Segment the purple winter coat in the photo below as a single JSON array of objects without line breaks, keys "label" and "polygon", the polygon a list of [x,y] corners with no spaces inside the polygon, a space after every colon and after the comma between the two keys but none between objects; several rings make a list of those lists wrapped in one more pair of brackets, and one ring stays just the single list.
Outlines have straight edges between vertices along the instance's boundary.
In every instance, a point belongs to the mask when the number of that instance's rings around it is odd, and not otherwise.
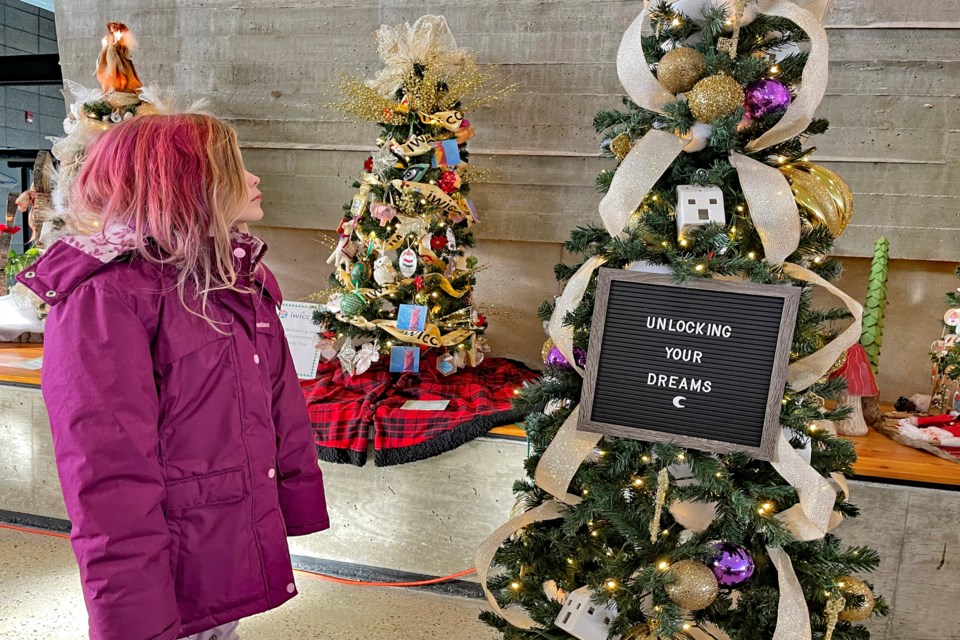
[{"label": "purple winter coat", "polygon": [[306,407],[276,310],[282,299],[275,278],[259,263],[266,246],[253,236],[235,233],[233,251],[242,281],[258,293],[211,292],[209,313],[225,324],[221,333],[183,307],[176,292],[174,267],[160,267],[132,254],[129,232],[122,230],[103,237],[62,239],[18,279],[52,305],[46,328],[42,390],[49,413],[57,462],[90,621],[90,640],[173,640],[276,607],[297,594],[285,536],[318,532],[329,527],[322,482]]}]

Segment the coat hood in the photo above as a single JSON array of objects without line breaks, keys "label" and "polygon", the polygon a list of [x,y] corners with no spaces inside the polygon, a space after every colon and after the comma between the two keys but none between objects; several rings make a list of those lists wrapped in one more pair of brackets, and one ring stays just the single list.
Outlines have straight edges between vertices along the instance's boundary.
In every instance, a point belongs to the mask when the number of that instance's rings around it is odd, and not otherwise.
[{"label": "coat hood", "polygon": [[[136,238],[134,230],[124,225],[114,225],[97,234],[63,236],[48,249],[41,258],[28,269],[17,276],[17,280],[33,292],[46,304],[54,306],[66,298],[76,287],[113,263],[128,260],[136,250]],[[237,273],[251,275],[266,291],[278,306],[282,303],[280,290],[275,278],[260,262],[267,249],[266,244],[258,238],[234,228],[231,233],[231,242]]]}]

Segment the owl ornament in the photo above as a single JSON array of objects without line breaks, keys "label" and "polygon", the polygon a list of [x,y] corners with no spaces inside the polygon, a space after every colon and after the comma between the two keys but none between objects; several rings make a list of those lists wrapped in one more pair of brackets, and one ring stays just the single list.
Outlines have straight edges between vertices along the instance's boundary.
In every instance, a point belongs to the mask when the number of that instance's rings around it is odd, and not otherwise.
[{"label": "owl ornament", "polygon": [[374,262],[373,277],[376,283],[382,287],[396,282],[396,271],[392,261],[389,256],[383,255]]}]

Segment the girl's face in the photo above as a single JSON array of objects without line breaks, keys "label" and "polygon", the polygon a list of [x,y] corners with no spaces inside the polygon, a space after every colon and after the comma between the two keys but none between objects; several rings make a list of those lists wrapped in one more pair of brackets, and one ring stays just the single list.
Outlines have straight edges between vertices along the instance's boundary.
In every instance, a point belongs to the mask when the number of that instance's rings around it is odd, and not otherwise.
[{"label": "girl's face", "polygon": [[261,205],[262,195],[258,188],[260,182],[260,178],[245,170],[245,179],[247,191],[247,202],[236,222],[241,223],[255,222],[261,220],[264,215]]}]

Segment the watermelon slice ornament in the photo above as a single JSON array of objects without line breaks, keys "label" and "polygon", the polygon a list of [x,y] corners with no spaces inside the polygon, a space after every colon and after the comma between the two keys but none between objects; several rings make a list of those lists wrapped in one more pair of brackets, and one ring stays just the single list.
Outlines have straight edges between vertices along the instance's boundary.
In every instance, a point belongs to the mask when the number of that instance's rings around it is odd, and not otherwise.
[{"label": "watermelon slice ornament", "polygon": [[868,427],[864,417],[861,398],[879,395],[878,389],[868,355],[863,346],[858,343],[849,348],[846,354],[846,359],[842,366],[830,375],[831,379],[839,377],[845,378],[847,383],[847,391],[838,397],[838,405],[852,407],[853,412],[849,418],[835,423],[839,434],[843,435],[858,436],[867,435]]}]

